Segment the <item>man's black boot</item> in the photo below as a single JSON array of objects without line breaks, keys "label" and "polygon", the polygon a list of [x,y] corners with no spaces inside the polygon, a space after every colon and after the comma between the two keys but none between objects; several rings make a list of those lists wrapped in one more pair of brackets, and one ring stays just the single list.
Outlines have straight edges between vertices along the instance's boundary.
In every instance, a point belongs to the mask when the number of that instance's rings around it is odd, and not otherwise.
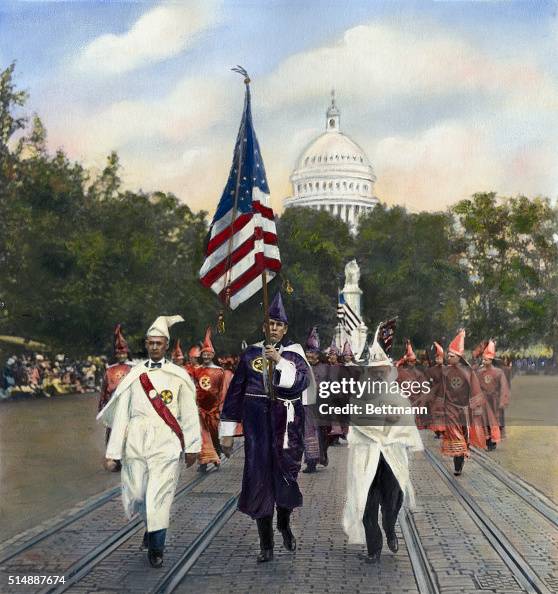
[{"label": "man's black boot", "polygon": [[306,467],[302,472],[305,473],[314,473],[318,470],[316,470],[317,462],[313,461],[308,461]]},{"label": "man's black boot", "polygon": [[455,456],[453,457],[454,463],[454,475],[459,477],[462,473],[463,468],[465,459],[464,455],[460,455],[462,456]]},{"label": "man's black boot", "polygon": [[148,559],[151,566],[155,568],[160,568],[163,564],[163,554],[166,535],[166,529],[148,532]]},{"label": "man's black boot", "polygon": [[396,531],[386,532],[386,540],[388,548],[394,553],[396,553],[397,552],[399,547],[398,542],[398,538],[395,532]]},{"label": "man's black boot", "polygon": [[288,508],[277,507],[277,529],[282,533],[284,547],[289,551],[296,551],[296,540],[290,528],[290,520],[291,510],[287,509]]},{"label": "man's black boot", "polygon": [[260,552],[257,558],[257,563],[267,562],[273,560],[273,520],[272,516],[267,516],[263,518],[259,518],[256,520],[260,542]]}]

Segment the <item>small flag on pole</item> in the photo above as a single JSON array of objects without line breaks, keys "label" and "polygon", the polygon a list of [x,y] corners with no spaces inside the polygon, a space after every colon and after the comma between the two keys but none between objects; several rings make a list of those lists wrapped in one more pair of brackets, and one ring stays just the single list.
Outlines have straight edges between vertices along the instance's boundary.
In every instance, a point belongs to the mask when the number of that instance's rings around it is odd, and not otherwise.
[{"label": "small flag on pole", "polygon": [[269,190],[264,166],[252,121],[249,79],[245,70],[240,67],[234,70],[244,75],[246,88],[243,114],[235,146],[232,166],[229,177],[210,227],[206,258],[200,271],[200,280],[203,285],[215,292],[226,305],[233,309],[248,299],[263,287],[264,277],[268,283],[281,268],[281,263],[273,210],[268,206]]},{"label": "small flag on pole", "polygon": [[393,342],[397,321],[397,316],[381,323],[378,330],[378,341],[380,345],[384,351],[388,356],[391,356],[392,346],[393,348]]},{"label": "small flag on pole", "polygon": [[353,330],[362,324],[360,317],[356,314],[345,300],[343,293],[339,292],[338,296],[337,317],[339,321],[349,336],[351,336]]}]

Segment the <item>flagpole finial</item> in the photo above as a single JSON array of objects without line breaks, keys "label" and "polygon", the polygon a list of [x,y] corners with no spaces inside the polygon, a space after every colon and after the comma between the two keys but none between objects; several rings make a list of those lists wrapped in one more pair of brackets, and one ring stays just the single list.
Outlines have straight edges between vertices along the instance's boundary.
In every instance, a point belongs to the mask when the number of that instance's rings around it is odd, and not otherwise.
[{"label": "flagpole finial", "polygon": [[235,67],[231,68],[232,71],[242,75],[243,77],[244,75],[244,83],[248,86],[251,81],[251,80],[245,68],[239,65]]}]

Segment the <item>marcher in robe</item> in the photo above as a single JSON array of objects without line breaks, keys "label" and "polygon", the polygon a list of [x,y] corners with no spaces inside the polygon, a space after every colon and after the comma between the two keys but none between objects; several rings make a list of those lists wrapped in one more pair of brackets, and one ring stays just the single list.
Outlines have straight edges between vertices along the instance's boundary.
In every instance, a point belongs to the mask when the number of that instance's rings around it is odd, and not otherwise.
[{"label": "marcher in robe", "polygon": [[[408,452],[422,450],[423,445],[412,415],[385,415],[371,418],[367,425],[362,418],[351,425],[348,436],[347,498],[343,513],[343,528],[350,544],[366,544],[367,553],[360,556],[368,563],[378,563],[383,546],[383,538],[378,519],[380,508],[383,528],[388,548],[395,554],[398,550],[398,540],[395,530],[396,521],[402,504],[413,510],[415,500],[409,472]],[[397,371],[378,342],[378,328],[372,345],[369,349],[367,372],[371,380],[379,385],[391,385],[397,379]],[[373,393],[374,405],[390,405],[400,407],[410,407],[410,402],[392,389],[384,389]]]},{"label": "marcher in robe", "polygon": [[[318,424],[313,410],[313,406],[306,403],[306,393],[303,393],[303,402],[305,414],[304,443],[304,460],[307,467],[302,471],[305,473],[311,473],[316,472],[318,463],[324,466],[328,466],[327,449],[327,433],[328,427],[323,427]],[[320,349],[320,341],[317,328],[313,327],[307,338],[305,352],[307,361],[312,367],[316,381],[319,382],[324,376],[322,369],[325,365],[319,361]]]},{"label": "marcher in robe", "polygon": [[[330,426],[328,434],[328,447],[334,445],[338,445],[340,439],[346,439],[346,432],[341,423],[333,421]],[[342,358],[342,354],[336,344],[335,335],[332,339],[330,347],[326,351],[327,364],[331,366],[336,366],[343,365]]]},{"label": "marcher in robe", "polygon": [[436,439],[439,439],[445,430],[443,373],[444,363],[444,352],[443,348],[438,342],[434,341],[431,355],[430,366],[426,369],[425,374],[429,380],[431,385],[430,412],[431,421],[430,422],[430,428],[434,433]]},{"label": "marcher in robe", "polygon": [[206,473],[208,464],[213,464],[217,469],[220,465],[219,420],[221,403],[223,398],[225,370],[213,363],[215,352],[211,339],[211,328],[208,326],[201,351],[202,364],[193,370],[196,387],[196,399],[199,412],[202,437],[202,446],[200,454],[198,471]]},{"label": "marcher in robe", "polygon": [[[238,509],[257,521],[260,544],[260,553],[257,558],[258,563],[273,560],[273,519],[275,507],[277,510],[277,528],[282,536],[284,547],[290,551],[296,550],[296,540],[291,529],[290,518],[293,509],[302,505],[303,499],[297,481],[304,449],[304,411],[302,401],[302,393],[308,388],[307,403],[315,403],[315,386],[313,376],[301,345],[287,339],[288,320],[281,296],[278,292],[269,308],[269,325],[270,343],[260,342],[249,346],[243,353],[227,393],[222,413],[220,432],[222,448],[226,456],[230,453],[237,424],[242,421],[244,432],[245,463]],[[271,366],[271,384],[269,376],[269,366]]]},{"label": "marcher in robe", "polygon": [[182,316],[159,316],[147,331],[145,345],[150,359],[136,365],[120,383],[110,401],[100,412],[97,418],[113,429],[106,449],[105,468],[112,470],[118,461],[122,461],[122,498],[126,515],[131,519],[136,513],[140,515],[146,528],[142,545],[148,549],[148,562],[155,568],[162,567],[165,541],[174,494],[179,477],[179,463],[183,452],[187,468],[194,464],[201,445],[199,422],[195,400],[195,390],[193,382],[185,370],[164,359],[170,341],[169,328],[176,322],[183,321]]},{"label": "marcher in robe", "polygon": [[469,456],[469,446],[473,445],[486,450],[486,442],[483,412],[485,401],[476,373],[467,363],[463,357],[464,351],[465,330],[461,329],[448,347],[447,366],[443,368],[444,426],[444,432],[441,451],[443,455],[452,457],[454,462],[454,475],[458,476],[462,474],[465,458]]},{"label": "marcher in robe", "polygon": [[501,426],[500,419],[503,417],[502,410],[509,405],[510,393],[508,382],[503,370],[493,365],[493,361],[496,355],[495,343],[490,339],[482,354],[482,364],[477,370],[480,386],[484,394],[487,406],[486,417],[487,421],[485,427],[487,439],[487,447],[489,451],[495,450],[501,438]]},{"label": "marcher in robe", "polygon": [[[132,364],[128,363],[129,357],[129,347],[122,333],[120,323],[115,328],[114,332],[113,347],[115,363],[107,367],[103,376],[98,407],[98,413],[104,408],[112,396],[119,384],[132,368]],[[107,444],[110,437],[111,428],[107,428],[105,434],[105,445]],[[115,467],[115,471],[120,471],[121,467],[120,460]]]},{"label": "marcher in robe", "polygon": [[416,367],[417,359],[412,347],[411,341],[407,339],[405,355],[396,363],[398,374],[397,381],[402,389],[412,391],[408,398],[414,406],[426,407],[428,412],[425,414],[417,414],[415,417],[416,424],[418,429],[427,429],[430,425],[431,421],[430,414],[430,406],[431,396],[430,392],[423,389],[422,386],[428,381],[424,372]]}]

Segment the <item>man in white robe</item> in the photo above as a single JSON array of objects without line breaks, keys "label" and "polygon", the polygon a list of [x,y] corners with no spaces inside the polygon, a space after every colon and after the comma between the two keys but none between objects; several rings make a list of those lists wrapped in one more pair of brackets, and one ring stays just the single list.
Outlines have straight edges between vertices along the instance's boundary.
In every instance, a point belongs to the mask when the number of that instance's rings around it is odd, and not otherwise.
[{"label": "man in white robe", "polygon": [[[378,512],[381,505],[382,522],[388,546],[394,553],[399,549],[394,526],[402,503],[410,509],[414,509],[414,493],[410,479],[408,461],[408,450],[423,450],[421,438],[411,414],[386,416],[374,419],[369,426],[354,425],[349,428],[348,440],[347,498],[343,514],[343,528],[350,544],[367,544],[366,562],[375,563],[379,561],[383,543],[382,533],[378,521]],[[411,407],[410,401],[401,396],[395,383],[397,372],[391,361],[378,343],[378,331],[370,350],[368,367],[372,368],[372,379],[385,382],[390,386],[389,390],[375,390],[371,401],[380,406],[384,404],[400,407]]]},{"label": "man in white robe", "polygon": [[183,319],[179,316],[159,316],[148,330],[145,343],[150,358],[136,365],[122,381],[110,400],[97,417],[112,429],[106,452],[105,466],[110,469],[120,459],[122,464],[122,495],[125,512],[130,519],[135,513],[141,514],[146,526],[143,545],[148,548],[148,560],[153,567],[160,567],[163,562],[164,543],[169,522],[170,511],[180,471],[179,461],[183,450],[187,468],[195,463],[201,444],[200,428],[193,381],[184,369],[164,359],[164,355],[169,345],[169,326]]}]

